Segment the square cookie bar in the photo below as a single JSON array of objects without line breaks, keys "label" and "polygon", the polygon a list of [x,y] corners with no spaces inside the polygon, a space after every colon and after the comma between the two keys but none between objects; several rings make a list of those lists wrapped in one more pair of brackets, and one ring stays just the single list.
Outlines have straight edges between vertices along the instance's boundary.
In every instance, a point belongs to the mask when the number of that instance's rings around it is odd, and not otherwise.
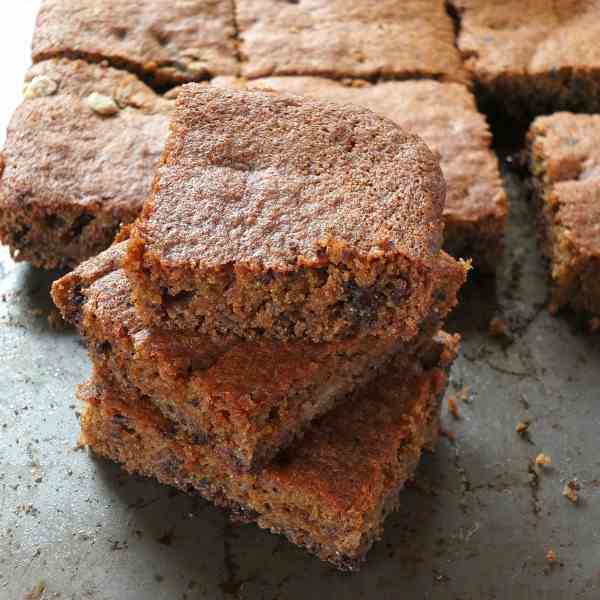
[{"label": "square cookie bar", "polygon": [[175,103],[160,96],[129,73],[100,65],[55,58],[33,66],[26,77],[23,100],[10,121],[5,145],[0,158],[0,239],[9,246],[14,257],[44,268],[61,268],[72,267],[109,246],[121,224],[130,222],[137,217],[150,190],[153,173],[161,155],[168,130],[168,120]]},{"label": "square cookie bar", "polygon": [[419,81],[385,82],[374,84],[356,80],[346,83],[315,77],[271,77],[246,82],[230,78],[215,78],[212,85],[231,86],[240,85],[258,89],[263,88],[306,96],[325,101],[363,106],[390,119],[408,131],[418,134],[440,157],[440,162],[447,184],[446,202],[444,210],[445,232],[445,249],[456,258],[472,258],[474,265],[484,272],[494,272],[501,254],[508,210],[507,197],[502,185],[496,157],[491,149],[491,134],[484,116],[478,112],[473,95],[464,85],[423,80]]},{"label": "square cookie bar", "polygon": [[221,89],[190,84],[182,87],[154,189],[133,229],[124,266],[133,285],[133,296],[141,316],[148,325],[217,335],[236,334],[250,339],[262,335],[279,339],[308,339],[317,342],[367,335],[382,335],[410,340],[430,313],[436,261],[442,244],[445,183],[437,160],[420,138],[363,108],[316,102],[308,98],[269,92]]},{"label": "square cookie bar", "polygon": [[437,437],[439,408],[447,383],[446,372],[455,356],[457,339],[441,335],[428,354],[412,364],[401,364],[399,369],[363,389],[350,404],[332,412],[321,420],[296,444],[257,474],[231,474],[226,465],[205,446],[184,434],[132,390],[109,386],[100,380],[81,388],[79,397],[89,405],[81,419],[83,441],[96,453],[122,464],[128,471],[156,478],[162,483],[199,494],[230,511],[240,520],[256,522],[260,527],[285,535],[291,542],[344,570],[357,570],[375,540],[381,536],[385,519],[398,505],[400,491],[407,480],[413,477],[423,449],[432,448]]},{"label": "square cookie bar", "polygon": [[550,116],[536,118],[528,133],[530,168],[533,175],[540,209],[541,230],[544,250],[550,264],[551,296],[551,310],[556,311],[567,305],[593,319],[594,324],[600,316],[600,149],[597,144],[600,139],[600,115],[577,115],[569,113],[557,113]]},{"label": "square cookie bar", "polygon": [[459,54],[455,46],[453,23],[446,11],[443,0],[380,0],[376,2],[361,0],[349,3],[342,0],[312,0],[300,2],[281,2],[277,0],[238,0],[236,4],[242,59],[242,75],[252,78],[274,75],[316,75],[334,78],[353,77],[370,79],[379,78],[428,78],[453,81],[465,81],[465,76]]},{"label": "square cookie bar", "polygon": [[520,119],[558,110],[595,111],[600,110],[600,47],[597,42],[600,32],[600,5],[596,2],[554,2],[511,0],[449,0],[459,23],[458,46],[465,60],[465,66],[474,80],[484,103],[489,110],[499,110],[511,117]]},{"label": "square cookie bar", "polygon": [[32,45],[32,55],[35,62],[57,57],[79,58],[92,62],[108,61],[112,66],[127,68],[158,85],[171,85],[208,78],[213,75],[236,74],[238,68],[233,3],[227,0],[146,0],[142,1],[110,0],[43,0],[38,17]]}]

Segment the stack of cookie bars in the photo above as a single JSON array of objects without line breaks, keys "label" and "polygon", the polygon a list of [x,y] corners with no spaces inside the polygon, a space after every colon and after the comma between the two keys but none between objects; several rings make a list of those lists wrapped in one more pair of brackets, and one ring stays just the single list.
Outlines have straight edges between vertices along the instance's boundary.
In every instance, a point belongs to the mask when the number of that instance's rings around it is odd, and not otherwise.
[{"label": "stack of cookie bars", "polygon": [[381,531],[385,517],[397,504],[399,490],[414,473],[422,451],[436,443],[439,408],[459,340],[439,331],[466,276],[466,267],[441,250],[445,185],[437,159],[419,138],[365,109],[320,102],[294,95],[187,84],[181,89],[153,189],[138,220],[120,236],[126,238],[53,284],[53,297],[65,317],[76,325],[87,342],[94,367],[94,377],[79,392],[87,407],[82,419],[83,439],[94,451],[123,464],[130,471],[146,474],[182,489],[198,492],[242,519],[254,521],[344,569],[356,569]]}]

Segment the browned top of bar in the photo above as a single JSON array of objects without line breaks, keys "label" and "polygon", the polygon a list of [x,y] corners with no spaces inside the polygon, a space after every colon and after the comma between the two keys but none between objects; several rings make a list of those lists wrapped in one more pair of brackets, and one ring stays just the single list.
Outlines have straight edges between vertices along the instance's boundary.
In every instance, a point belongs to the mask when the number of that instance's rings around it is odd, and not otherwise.
[{"label": "browned top of bar", "polygon": [[394,124],[362,108],[337,106],[285,94],[219,89],[190,84],[181,90],[154,192],[135,227],[137,236],[145,242],[146,252],[153,254],[168,266],[189,266],[210,269],[238,263],[250,268],[296,269],[300,264],[318,264],[326,248],[344,249],[349,255],[367,256],[400,253],[426,261],[438,254],[442,239],[442,212],[446,187],[436,158],[418,137],[407,133]]},{"label": "browned top of bar", "polygon": [[442,170],[447,183],[446,205],[444,210],[445,218],[476,223],[484,219],[503,220],[507,213],[507,201],[500,177],[496,158],[490,147],[491,135],[485,117],[478,112],[473,94],[461,84],[426,81],[383,82],[373,85],[363,81],[356,81],[346,84],[316,77],[270,77],[247,82],[226,78],[215,78],[214,84],[223,86],[246,85],[252,88],[266,88],[306,96],[325,101],[362,106],[390,119],[405,129],[421,136],[433,151],[439,153]]},{"label": "browned top of bar", "polygon": [[106,59],[116,66],[124,66],[164,83],[180,83],[195,80],[216,74],[233,74],[237,72],[233,2],[218,0],[189,0],[181,1],[167,0],[121,1],[107,0],[44,0],[38,16],[32,47],[33,59],[37,61],[58,56],[78,57],[95,61]]},{"label": "browned top of bar", "polygon": [[5,210],[31,202],[34,208],[80,206],[106,211],[118,218],[126,215],[129,221],[139,212],[151,186],[152,174],[162,152],[168,129],[168,116],[175,104],[158,95],[132,75],[122,71],[81,61],[55,59],[36,64],[27,74],[24,89],[24,100],[13,116],[9,126],[3,154],[4,170],[1,181],[0,193]]},{"label": "browned top of bar", "polygon": [[545,201],[554,208],[554,223],[562,227],[565,234],[584,253],[600,255],[600,115],[579,115],[563,112],[538,118],[532,124],[528,136],[534,174],[539,177],[546,192]]},{"label": "browned top of bar", "polygon": [[597,42],[600,32],[600,2],[593,0],[555,2],[512,0],[450,0],[460,14],[461,24],[459,47],[466,59],[466,67],[474,73],[476,77],[484,81],[501,75],[516,76],[527,74],[551,73],[564,68],[595,69],[600,68],[600,47]]},{"label": "browned top of bar", "polygon": [[251,78],[275,75],[317,75],[336,78],[345,77],[373,78],[378,77],[425,77],[463,82],[465,78],[459,54],[454,45],[453,23],[445,10],[443,0],[361,0],[350,2],[342,0],[316,0],[284,2],[277,0],[239,0],[236,4],[243,62],[242,74]]}]

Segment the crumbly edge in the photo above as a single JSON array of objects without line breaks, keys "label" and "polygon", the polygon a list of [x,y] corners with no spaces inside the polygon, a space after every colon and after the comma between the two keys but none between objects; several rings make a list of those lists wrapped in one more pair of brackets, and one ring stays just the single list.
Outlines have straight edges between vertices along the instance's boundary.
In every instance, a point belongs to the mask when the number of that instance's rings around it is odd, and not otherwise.
[{"label": "crumbly edge", "polygon": [[254,476],[223,477],[222,471],[216,470],[220,475],[211,480],[197,470],[197,462],[182,458],[189,454],[172,432],[161,431],[157,428],[139,427],[139,423],[116,412],[111,418],[103,412],[103,406],[89,404],[82,417],[82,440],[96,453],[119,463],[128,471],[156,478],[162,483],[174,486],[188,492],[198,493],[219,506],[229,509],[237,519],[247,522],[254,521],[261,527],[286,536],[289,540],[342,570],[358,570],[372,544],[381,536],[384,518],[397,507],[399,493],[407,479],[413,477],[423,448],[430,448],[436,435],[441,392],[435,399],[430,399],[424,422],[416,424],[410,437],[404,441],[398,452],[398,463],[395,467],[396,483],[381,500],[373,513],[357,520],[349,519],[342,528],[339,521],[315,520],[307,510],[289,503],[285,498],[279,497],[279,492],[260,485]]},{"label": "crumbly edge", "polygon": [[599,288],[594,285],[600,273],[600,264],[591,257],[582,256],[573,243],[569,234],[569,228],[564,226],[557,217],[560,207],[560,199],[546,175],[546,162],[544,156],[535,152],[533,144],[536,138],[532,129],[528,137],[530,169],[533,179],[534,196],[538,213],[538,233],[542,250],[549,263],[550,299],[549,311],[555,313],[567,306],[587,317],[600,316],[600,295],[594,290]]},{"label": "crumbly edge", "polygon": [[57,269],[72,268],[84,260],[97,254],[110,245],[122,222],[132,222],[136,213],[117,215],[100,209],[73,205],[62,205],[46,207],[41,203],[30,203],[26,206],[15,206],[0,199],[0,240],[10,248],[11,254],[16,261],[26,261],[37,267],[47,269]]},{"label": "crumbly edge", "polygon": [[343,259],[325,254],[319,264],[299,265],[293,270],[279,271],[228,265],[221,270],[196,271],[190,267],[167,268],[146,249],[144,242],[134,235],[123,265],[132,283],[134,302],[142,319],[149,326],[200,332],[212,335],[234,334],[249,339],[262,335],[281,340],[307,338],[314,342],[339,340],[350,337],[368,335],[384,335],[409,340],[417,334],[420,322],[428,312],[432,285],[431,267],[398,254],[365,257],[353,256]]}]

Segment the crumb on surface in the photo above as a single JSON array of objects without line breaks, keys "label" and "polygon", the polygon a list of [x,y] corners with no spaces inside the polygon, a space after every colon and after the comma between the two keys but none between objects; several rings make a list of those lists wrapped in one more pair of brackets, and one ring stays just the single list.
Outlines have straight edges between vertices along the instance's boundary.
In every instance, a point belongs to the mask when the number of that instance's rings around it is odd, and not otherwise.
[{"label": "crumb on surface", "polygon": [[539,453],[536,457],[535,460],[535,464],[542,467],[549,467],[552,463],[551,457],[550,456],[543,453]]},{"label": "crumb on surface", "polygon": [[595,333],[600,332],[600,318],[596,317],[593,317],[589,322],[589,327],[590,333]]},{"label": "crumb on surface", "polygon": [[515,431],[520,435],[524,436],[528,431],[530,424],[531,423],[527,420],[523,421],[520,421],[516,426]]},{"label": "crumb on surface", "polygon": [[451,395],[448,399],[448,408],[450,413],[454,419],[458,419],[460,418],[460,414],[458,406],[456,399],[452,396]]},{"label": "crumb on surface", "polygon": [[557,560],[557,556],[554,550],[553,549],[549,549],[546,554],[546,558],[548,562],[548,563],[552,564],[556,562]]},{"label": "crumb on surface", "polygon": [[499,317],[495,317],[490,320],[489,326],[489,333],[494,337],[510,337],[510,330],[508,322],[506,320]]},{"label": "crumb on surface", "polygon": [[579,499],[578,493],[580,489],[579,483],[575,480],[571,480],[566,482],[562,492],[562,495],[566,497],[568,500],[574,504],[578,503]]}]

